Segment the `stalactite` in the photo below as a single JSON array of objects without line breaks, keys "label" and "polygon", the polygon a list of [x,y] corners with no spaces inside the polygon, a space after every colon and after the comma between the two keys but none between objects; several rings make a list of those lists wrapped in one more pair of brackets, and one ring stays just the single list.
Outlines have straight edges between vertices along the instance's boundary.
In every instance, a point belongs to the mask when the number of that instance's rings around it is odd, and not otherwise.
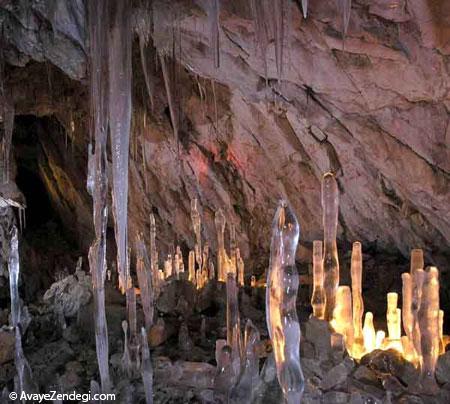
[{"label": "stalactite", "polygon": [[269,270],[267,276],[266,303],[266,321],[275,356],[278,380],[282,389],[287,404],[298,404],[302,397],[304,386],[304,379],[300,364],[299,348],[300,344],[300,327],[297,316],[296,305],[296,299],[299,281],[297,270],[295,264],[295,258],[299,235],[299,225],[295,215],[290,206],[284,201],[280,201],[273,222]]},{"label": "stalactite", "polygon": [[128,220],[128,168],[131,118],[131,78],[132,74],[131,59],[132,35],[130,21],[131,6],[128,0],[117,0],[115,4],[114,15],[111,22],[112,26],[109,41],[109,116],[112,154],[113,198],[113,209],[115,224],[115,231],[117,247],[117,262],[119,277],[119,285],[124,293],[126,289],[128,280],[125,274],[127,262],[128,246],[127,224]]},{"label": "stalactite", "polygon": [[273,0],[274,14],[274,23],[275,45],[275,57],[278,81],[281,82],[283,74],[283,63],[284,51],[285,31],[286,7],[285,0]]},{"label": "stalactite", "polygon": [[11,326],[16,327],[20,324],[21,318],[20,300],[18,286],[20,267],[19,260],[18,237],[18,229],[14,226],[12,230],[9,253],[8,261],[9,279],[10,290],[11,310]]},{"label": "stalactite", "polygon": [[302,0],[302,6],[303,16],[306,20],[307,16],[308,2],[308,1],[309,0]]},{"label": "stalactite", "polygon": [[351,11],[351,0],[337,0],[338,2],[338,9],[341,15],[342,21],[342,31],[344,38],[347,33],[347,31],[349,23]]},{"label": "stalactite", "polygon": [[334,175],[330,172],[323,175],[322,186],[322,202],[323,216],[324,238],[324,286],[326,294],[326,300],[325,319],[329,321],[332,317],[335,303],[337,289],[339,284],[339,264],[336,239],[338,216],[339,196],[337,183]]},{"label": "stalactite", "polygon": [[217,251],[217,258],[218,280],[224,283],[226,274],[225,274],[224,270],[225,250],[224,235],[226,223],[225,217],[221,209],[220,209],[215,212],[215,224],[217,235],[218,244]]},{"label": "stalactite", "polygon": [[175,141],[178,145],[179,133],[178,116],[175,105],[173,97],[171,80],[170,77],[170,73],[167,67],[166,59],[165,55],[160,53],[159,58],[161,65],[161,70],[162,70],[166,93],[169,109],[173,132]]},{"label": "stalactite", "polygon": [[107,200],[107,193],[108,189],[106,145],[107,141],[108,113],[108,82],[107,78],[108,40],[108,31],[109,21],[108,2],[104,0],[89,3],[89,23],[91,74],[90,81],[90,99],[92,119],[91,138],[95,140],[94,155],[94,176],[92,193],[93,203],[93,218],[95,234],[95,238],[89,250],[89,261],[92,277],[94,304],[94,313],[96,348],[102,391],[107,393],[111,388],[111,384],[109,372],[109,357],[108,336],[105,307],[105,293],[104,286],[106,271],[106,231],[108,215]]},{"label": "stalactite", "polygon": [[2,156],[4,164],[3,171],[3,182],[7,184],[10,180],[11,163],[10,165],[11,156],[12,136],[13,132],[15,111],[14,109],[13,100],[5,94],[3,97],[3,130],[4,134],[3,141],[3,156]]},{"label": "stalactite", "polygon": [[209,0],[208,17],[210,29],[210,45],[212,52],[215,67],[217,70],[220,66],[220,48],[219,25],[220,4],[220,0]]},{"label": "stalactite", "polygon": [[202,266],[202,255],[201,232],[201,219],[200,214],[198,208],[198,202],[197,198],[191,199],[191,219],[196,241],[195,248],[196,261],[199,269],[201,270]]},{"label": "stalactite", "polygon": [[313,291],[311,299],[311,305],[313,309],[313,316],[319,319],[324,319],[325,312],[326,298],[324,287],[323,255],[322,250],[323,245],[322,241],[315,240],[313,243]]}]

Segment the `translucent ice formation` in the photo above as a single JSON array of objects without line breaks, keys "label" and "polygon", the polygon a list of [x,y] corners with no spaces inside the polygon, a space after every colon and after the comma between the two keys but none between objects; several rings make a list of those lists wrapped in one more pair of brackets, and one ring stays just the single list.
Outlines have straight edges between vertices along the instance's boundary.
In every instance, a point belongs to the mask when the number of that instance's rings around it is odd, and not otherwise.
[{"label": "translucent ice formation", "polygon": [[126,290],[126,299],[128,319],[128,322],[130,330],[130,340],[135,342],[137,332],[137,328],[136,307],[136,297],[135,288],[132,286]]},{"label": "translucent ice formation", "polygon": [[424,269],[424,263],[423,250],[421,249],[414,249],[411,251],[410,268],[410,272],[411,276],[413,276],[416,270],[419,269]]},{"label": "translucent ice formation", "polygon": [[329,321],[331,320],[335,304],[337,290],[339,282],[339,265],[336,238],[338,218],[338,211],[339,199],[337,183],[333,173],[329,172],[323,176],[322,185],[322,202],[323,216],[324,238],[324,285],[326,296],[326,300],[325,319]]},{"label": "translucent ice formation", "polygon": [[421,386],[424,393],[433,394],[437,392],[438,388],[435,377],[435,370],[437,361],[439,354],[439,273],[436,267],[431,267],[425,272],[425,277],[419,314],[419,322],[421,337],[421,353],[422,357],[421,376]]},{"label": "translucent ice formation", "polygon": [[299,225],[295,215],[290,206],[283,199],[279,204],[273,222],[269,270],[267,276],[266,303],[266,319],[275,357],[278,380],[282,389],[287,404],[298,404],[302,397],[304,386],[304,379],[300,364],[299,348],[300,342],[300,328],[297,316],[296,305],[296,298],[299,280],[295,264],[295,257],[299,236]]},{"label": "translucent ice formation", "polygon": [[[2,156],[4,163],[3,182],[8,183],[10,179],[10,170],[11,150],[14,121],[15,112],[14,111],[14,106],[12,103],[12,98],[5,96],[3,98],[3,129],[4,133],[2,149],[3,149],[3,156]],[[1,84],[4,86],[4,83]]]},{"label": "translucent ice formation", "polygon": [[[128,168],[131,115],[131,86],[132,66],[131,62],[132,34],[130,19],[131,7],[128,0],[116,0],[115,4],[114,13],[111,23],[108,52],[109,60],[109,117],[110,127],[113,183],[112,188],[114,221],[115,219],[115,232],[117,248],[117,264],[119,276],[119,285],[124,293],[127,287],[126,271],[128,248],[127,223],[128,219]],[[97,23],[102,25],[106,23],[102,21]]]},{"label": "translucent ice formation", "polygon": [[412,288],[411,275],[408,273],[404,273],[401,275],[402,279],[402,318],[403,326],[406,336],[412,344],[413,338],[413,326],[412,303]]},{"label": "translucent ice formation", "polygon": [[12,229],[10,244],[8,263],[9,275],[10,292],[11,308],[11,319],[13,327],[17,327],[20,323],[20,300],[18,288],[18,284],[20,267],[19,260],[18,237],[18,231],[16,225]]},{"label": "translucent ice formation", "polygon": [[364,310],[364,305],[362,295],[362,259],[361,242],[354,242],[353,245],[351,259],[351,270],[352,292],[353,321],[354,339],[352,349],[352,357],[359,358],[364,354],[364,339],[362,329],[362,322]]},{"label": "translucent ice formation", "polygon": [[153,404],[153,370],[150,356],[150,352],[148,344],[148,339],[147,334],[145,328],[141,327],[141,343],[142,355],[141,374],[143,382],[146,400],[146,404]]},{"label": "translucent ice formation", "polygon": [[139,235],[136,244],[136,269],[140,291],[141,303],[144,314],[145,328],[148,332],[153,323],[153,307],[154,297],[152,285],[152,277],[151,266],[143,239],[143,235]]},{"label": "translucent ice formation", "polygon": [[419,322],[419,312],[421,307],[422,295],[422,288],[424,281],[425,273],[423,269],[416,269],[413,273],[413,283],[412,306],[412,321],[413,343],[416,354],[416,364],[421,366],[422,357],[421,348],[421,332]]},{"label": "translucent ice formation", "polygon": [[235,376],[239,374],[241,363],[241,354],[242,346],[240,324],[240,319],[238,301],[238,290],[235,276],[231,273],[227,273],[227,280],[226,288],[227,298],[227,343],[232,349],[232,366]]},{"label": "translucent ice formation", "polygon": [[121,366],[123,373],[127,375],[129,377],[131,377],[132,373],[132,362],[130,353],[129,349],[128,334],[128,324],[126,320],[125,320],[123,321],[122,322],[122,327],[124,334],[124,344],[123,353],[121,361]]},{"label": "translucent ice formation", "polygon": [[217,257],[217,262],[218,280],[224,282],[226,278],[223,267],[223,263],[225,252],[224,235],[226,223],[225,216],[220,208],[215,214],[215,224],[217,235],[218,244]]},{"label": "translucent ice formation", "polygon": [[353,344],[354,331],[353,327],[352,310],[352,298],[351,291],[349,286],[339,286],[338,289],[335,306],[333,314],[333,318],[330,323],[334,330],[338,333],[344,336],[344,340],[346,348],[350,351]]},{"label": "translucent ice formation", "polygon": [[195,247],[196,259],[197,264],[199,269],[203,268],[202,267],[202,257],[201,234],[201,219],[200,214],[198,208],[198,202],[197,198],[191,199],[191,219],[195,235],[196,241]]},{"label": "translucent ice formation", "polygon": [[396,340],[400,339],[400,326],[399,322],[397,309],[398,301],[398,293],[392,292],[387,294],[387,311],[386,315],[388,331],[388,338],[392,340]]},{"label": "translucent ice formation", "polygon": [[313,291],[311,300],[311,304],[313,309],[313,314],[316,318],[320,319],[324,319],[325,311],[326,297],[324,287],[323,285],[324,281],[323,265],[322,242],[317,240],[313,242]]},{"label": "translucent ice formation", "polygon": [[373,314],[370,312],[366,312],[363,329],[364,340],[364,344],[366,351],[366,352],[370,352],[374,350],[376,346],[376,335],[374,326],[373,321]]},{"label": "translucent ice formation", "polygon": [[220,55],[219,32],[219,22],[220,0],[210,0],[209,2],[208,18],[210,26],[210,31],[211,47],[213,55],[214,65],[216,69],[219,68],[220,62]]}]

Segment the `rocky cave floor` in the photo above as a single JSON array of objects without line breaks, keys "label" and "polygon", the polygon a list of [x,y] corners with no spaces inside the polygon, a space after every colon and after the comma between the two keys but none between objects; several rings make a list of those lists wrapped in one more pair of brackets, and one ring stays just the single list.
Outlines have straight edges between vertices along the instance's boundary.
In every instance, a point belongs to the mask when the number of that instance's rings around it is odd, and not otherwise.
[{"label": "rocky cave floor", "polygon": [[[211,280],[201,291],[196,291],[190,281],[173,279],[166,282],[156,303],[155,324],[149,334],[154,374],[154,403],[223,403],[213,390],[213,380],[215,373],[215,340],[226,337],[226,304],[225,285]],[[305,383],[303,403],[450,403],[450,352],[440,356],[437,367],[436,377],[440,387],[438,394],[431,396],[420,395],[415,391],[418,375],[414,367],[393,351],[374,351],[357,363],[341,350],[331,348],[329,323],[309,318],[308,306],[302,295],[309,293],[301,288],[299,293],[298,306],[302,330],[301,354]],[[54,390],[66,392],[75,391],[84,393],[89,391],[90,381],[98,378],[92,310],[91,278],[81,268],[74,273],[54,283],[39,302],[27,305],[27,314],[24,326],[24,351],[33,371],[34,381],[39,387],[40,393]],[[112,281],[106,281],[106,305],[110,352],[110,368],[119,403],[137,403],[145,401],[140,371],[127,377],[122,370],[123,340],[122,320],[126,318],[125,298],[114,287]],[[244,287],[239,292],[241,327],[250,318],[262,334],[259,347],[261,380],[255,388],[256,402],[281,403],[281,392],[277,382],[264,313],[264,288]],[[9,310],[0,310],[0,388],[12,390],[16,372],[14,364],[14,335],[7,327]],[[143,324],[143,314],[138,303],[138,327]],[[201,334],[201,324],[204,317],[205,335]],[[3,393],[2,402],[9,402]]]}]

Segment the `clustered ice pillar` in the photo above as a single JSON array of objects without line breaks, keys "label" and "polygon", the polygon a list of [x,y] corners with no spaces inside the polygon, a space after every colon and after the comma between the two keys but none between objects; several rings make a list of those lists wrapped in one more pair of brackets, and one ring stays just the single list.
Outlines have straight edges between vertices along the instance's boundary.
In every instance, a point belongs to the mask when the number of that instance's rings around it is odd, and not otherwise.
[{"label": "clustered ice pillar", "polygon": [[295,264],[295,257],[299,236],[299,225],[295,215],[290,206],[284,201],[280,201],[272,225],[272,234],[269,269],[267,276],[266,303],[266,319],[275,357],[278,380],[282,389],[287,404],[298,404],[302,397],[304,386],[304,377],[301,369],[299,352],[300,340],[300,328],[297,316],[296,301],[299,279]]},{"label": "clustered ice pillar", "polygon": [[326,296],[323,284],[324,284],[323,258],[322,249],[322,241],[317,240],[313,242],[313,291],[311,300],[311,304],[313,309],[313,316],[319,319],[324,319],[325,313]]},{"label": "clustered ice pillar", "polygon": [[339,282],[339,265],[336,238],[337,230],[339,197],[337,183],[334,175],[330,172],[323,175],[322,186],[322,202],[323,216],[324,238],[324,251],[323,255],[324,263],[324,286],[326,295],[325,320],[331,321],[335,304],[337,290]]}]

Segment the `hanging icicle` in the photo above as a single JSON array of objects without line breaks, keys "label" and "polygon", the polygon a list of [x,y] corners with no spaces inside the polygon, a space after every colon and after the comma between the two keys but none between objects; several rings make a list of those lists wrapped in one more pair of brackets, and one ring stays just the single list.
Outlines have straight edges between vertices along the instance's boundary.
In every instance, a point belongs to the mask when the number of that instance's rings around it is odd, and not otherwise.
[{"label": "hanging icicle", "polygon": [[338,10],[341,16],[342,20],[342,33],[344,38],[346,36],[350,18],[351,10],[351,0],[338,0]]},{"label": "hanging icicle", "polygon": [[131,5],[129,0],[118,0],[114,2],[115,7],[109,41],[109,114],[112,156],[113,194],[113,209],[115,224],[115,231],[117,247],[117,258],[119,278],[119,284],[123,293],[127,287],[126,270],[128,247],[127,227],[128,211],[128,172],[131,114],[131,83],[132,73],[131,56],[132,40],[130,20]]},{"label": "hanging icicle", "polygon": [[169,71],[167,67],[166,59],[164,55],[160,53],[159,56],[165,87],[166,93],[172,125],[175,140],[178,145],[178,116],[176,112],[175,105],[172,94],[171,83]]},{"label": "hanging icicle", "polygon": [[275,56],[278,81],[281,82],[283,73],[283,59],[284,49],[285,27],[286,9],[285,0],[274,0],[274,23],[275,45]]},{"label": "hanging icicle", "polygon": [[219,26],[220,2],[220,0],[209,0],[208,18],[210,27],[210,46],[212,51],[214,63],[215,68],[218,69],[220,66],[220,49]]},{"label": "hanging icicle", "polygon": [[309,0],[302,0],[302,6],[303,16],[306,20],[307,16],[308,2],[308,1]]}]

